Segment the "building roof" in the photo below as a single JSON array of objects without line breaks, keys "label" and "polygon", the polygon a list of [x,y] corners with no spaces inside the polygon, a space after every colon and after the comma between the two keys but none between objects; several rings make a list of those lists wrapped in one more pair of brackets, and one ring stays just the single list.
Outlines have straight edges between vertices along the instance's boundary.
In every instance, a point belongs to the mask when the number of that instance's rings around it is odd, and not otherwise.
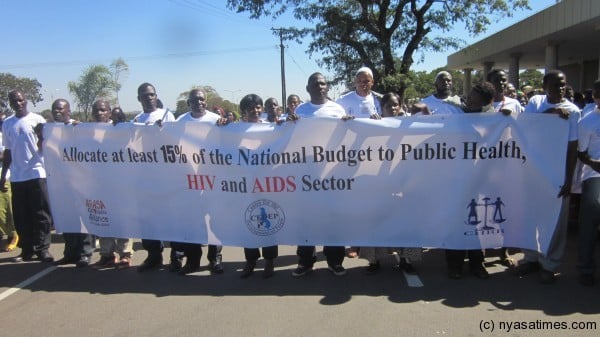
[{"label": "building roof", "polygon": [[546,46],[554,44],[559,45],[558,60],[558,66],[579,62],[598,59],[600,55],[600,49],[597,44],[600,40],[600,0],[564,0],[527,18],[501,31],[448,56],[447,61],[447,68],[459,70],[467,68],[482,69],[484,62],[494,62],[494,68],[508,68],[512,55],[520,55],[519,64],[521,69],[537,69],[545,67]]}]

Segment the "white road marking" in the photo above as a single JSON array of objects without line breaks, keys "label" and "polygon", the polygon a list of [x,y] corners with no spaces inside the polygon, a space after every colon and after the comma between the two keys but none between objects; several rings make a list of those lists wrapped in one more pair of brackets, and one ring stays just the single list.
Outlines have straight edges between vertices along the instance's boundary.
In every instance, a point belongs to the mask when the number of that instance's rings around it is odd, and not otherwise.
[{"label": "white road marking", "polygon": [[13,287],[8,289],[0,294],[0,301],[1,301],[20,290],[29,285],[48,274],[53,271],[58,267],[56,266],[51,266],[30,277]]}]

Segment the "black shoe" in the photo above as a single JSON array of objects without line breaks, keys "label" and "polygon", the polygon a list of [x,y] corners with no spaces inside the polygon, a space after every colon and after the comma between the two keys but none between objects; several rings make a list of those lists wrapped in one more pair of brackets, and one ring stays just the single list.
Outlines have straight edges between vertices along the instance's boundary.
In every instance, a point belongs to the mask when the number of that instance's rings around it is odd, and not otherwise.
[{"label": "black shoe", "polygon": [[266,259],[265,262],[265,266],[263,272],[263,278],[269,278],[273,276],[274,274],[274,263],[273,259]]},{"label": "black shoe", "polygon": [[244,267],[240,276],[240,278],[247,278],[253,274],[256,263],[255,261],[249,262],[251,261],[247,261]]},{"label": "black shoe", "polygon": [[545,284],[552,284],[556,282],[556,277],[554,272],[543,269],[540,272],[540,280],[539,278],[540,283]]},{"label": "black shoe", "polygon": [[137,271],[139,272],[143,272],[152,269],[160,267],[162,264],[162,257],[160,258],[154,258],[148,257],[142,264],[138,266]]},{"label": "black shoe", "polygon": [[380,269],[380,265],[379,262],[375,262],[377,263],[368,263],[370,264],[366,267],[364,271],[366,275],[372,275],[376,274],[379,270]]},{"label": "black shoe", "polygon": [[345,268],[341,265],[331,266],[333,265],[328,265],[328,270],[336,276],[343,276],[347,273]]},{"label": "black shoe", "polygon": [[78,260],[77,258],[69,257],[64,257],[54,262],[54,265],[60,265],[75,264],[79,261]]},{"label": "black shoe", "polygon": [[210,272],[214,274],[222,274],[224,273],[224,269],[222,265],[221,260],[220,258],[216,258],[218,259],[214,261],[210,261],[209,266]]},{"label": "black shoe", "polygon": [[38,253],[37,252],[37,257],[39,261],[44,262],[52,262],[54,261],[54,257],[46,250],[45,250]]},{"label": "black shoe", "polygon": [[408,274],[415,275],[417,274],[417,271],[411,263],[405,258],[401,258],[400,262],[398,266],[399,269],[402,270]]},{"label": "black shoe", "polygon": [[86,267],[90,265],[90,257],[86,256],[83,256],[75,263],[77,268],[82,268]]},{"label": "black shoe", "polygon": [[295,277],[301,277],[306,275],[311,272],[312,272],[313,268],[313,266],[308,266],[298,265],[296,269],[292,272],[292,276]]},{"label": "black shoe", "polygon": [[12,261],[13,262],[17,263],[22,262],[26,262],[33,261],[33,254],[31,253],[21,253],[20,255],[13,258]]},{"label": "black shoe", "polygon": [[171,259],[169,267],[169,271],[174,273],[176,272],[180,272],[182,269],[182,261],[179,259]]},{"label": "black shoe", "polygon": [[471,273],[475,276],[480,279],[487,279],[489,278],[489,274],[485,267],[481,265],[477,265],[479,266],[472,267],[470,270]]},{"label": "black shoe", "polygon": [[523,262],[515,267],[510,269],[510,271],[513,275],[518,276],[524,276],[530,273],[540,270],[540,266],[538,262]]},{"label": "black shoe", "polygon": [[594,286],[594,278],[593,274],[580,274],[578,281],[581,285],[588,287],[590,287]]},{"label": "black shoe", "polygon": [[456,279],[461,279],[463,275],[462,270],[462,268],[449,268],[448,271],[448,278],[458,280]]},{"label": "black shoe", "polygon": [[192,266],[188,264],[179,269],[178,274],[183,275],[191,274],[200,270],[200,267],[198,266]]}]

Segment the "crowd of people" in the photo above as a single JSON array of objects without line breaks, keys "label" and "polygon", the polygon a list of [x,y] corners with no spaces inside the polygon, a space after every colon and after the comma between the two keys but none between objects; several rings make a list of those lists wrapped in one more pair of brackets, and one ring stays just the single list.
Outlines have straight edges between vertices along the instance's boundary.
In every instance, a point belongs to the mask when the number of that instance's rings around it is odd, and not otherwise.
[{"label": "crowd of people", "polygon": [[[600,221],[600,92],[600,80],[595,82],[587,102],[571,102],[564,73],[557,70],[547,71],[543,79],[543,92],[532,96],[527,101],[519,100],[514,86],[509,83],[506,72],[500,69],[490,71],[485,81],[475,85],[464,99],[452,93],[452,75],[444,70],[435,77],[435,93],[408,107],[403,105],[399,95],[392,92],[380,95],[372,91],[374,80],[372,71],[364,66],[356,72],[353,90],[334,101],[328,97],[329,85],[324,75],[318,72],[309,76],[306,89],[311,99],[303,103],[297,94],[287,97],[287,108],[284,112],[275,97],[264,100],[256,94],[245,95],[240,102],[241,121],[247,123],[283,123],[308,118],[334,118],[346,121],[356,118],[408,118],[412,115],[479,113],[499,113],[511,118],[523,113],[549,113],[568,120],[569,127],[564,182],[557,197],[563,199],[560,213],[547,253],[523,250],[524,258],[516,264],[505,247],[499,250],[501,260],[513,274],[520,276],[537,272],[541,283],[554,283],[565,253],[571,194],[580,194],[578,260],[579,282],[587,287],[594,284],[594,253]],[[46,174],[41,147],[41,127],[46,121],[42,116],[28,111],[26,95],[18,89],[9,92],[9,101],[13,114],[2,120],[2,168],[0,178],[0,227],[7,238],[3,251],[11,251],[20,246],[21,253],[12,260],[16,262],[36,260],[59,265],[73,264],[78,267],[109,268],[130,268],[133,250],[131,238],[98,238],[88,233],[64,233],[64,255],[56,262],[49,251],[52,222],[46,184]],[[200,89],[191,90],[187,100],[190,111],[177,117],[162,105],[152,84],[143,82],[138,88],[138,98],[143,110],[130,122],[141,125],[160,125],[173,122],[200,122],[222,127],[237,121],[235,115],[216,108],[216,113],[208,110],[206,93]],[[360,247],[324,246],[323,251],[329,271],[338,277],[347,274],[342,262],[346,256],[366,259],[365,273],[372,274],[379,272],[381,260],[395,255],[398,259],[397,267],[407,273],[418,273],[412,262],[422,258],[421,247]],[[463,264],[467,258],[470,273],[481,279],[490,278],[484,263],[485,251],[477,250],[445,250],[448,275],[452,279],[463,278]],[[184,275],[199,271],[203,245],[198,243],[171,242],[169,271]],[[261,255],[265,260],[263,278],[273,277],[278,246],[244,249],[245,265],[240,274],[241,279],[252,275]],[[101,99],[92,104],[93,122],[116,124],[128,121],[119,106],[111,109],[109,101]],[[163,266],[163,241],[142,239],[142,245],[148,256],[136,269],[143,272]],[[298,265],[292,272],[292,277],[301,277],[311,272],[316,261],[316,246],[297,246]],[[72,119],[69,101],[57,98],[52,105],[52,122],[75,125],[81,122]],[[207,255],[211,274],[224,273],[221,246],[209,245]],[[99,260],[90,264],[97,240],[99,244]]]}]

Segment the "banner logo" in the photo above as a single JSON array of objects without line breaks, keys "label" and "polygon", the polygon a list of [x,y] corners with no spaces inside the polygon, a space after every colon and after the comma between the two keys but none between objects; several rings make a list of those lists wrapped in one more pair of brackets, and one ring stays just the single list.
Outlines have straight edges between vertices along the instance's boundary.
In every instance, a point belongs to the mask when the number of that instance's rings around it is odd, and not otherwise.
[{"label": "banner logo", "polygon": [[86,199],[85,202],[89,216],[90,224],[97,226],[110,226],[107,208],[103,200],[99,199]]},{"label": "banner logo", "polygon": [[249,205],[245,212],[245,220],[247,228],[254,234],[260,236],[268,236],[276,233],[284,226],[285,220],[285,215],[282,208],[275,202],[266,199],[262,199],[256,201]]},{"label": "banner logo", "polygon": [[[475,230],[465,232],[465,235],[479,235],[477,236],[502,233],[505,231],[498,225],[508,220],[502,216],[502,209],[506,207],[500,196],[494,200],[488,197],[484,197],[478,202],[475,198],[471,199],[466,208],[468,211],[467,219],[464,223],[471,226],[476,226]],[[483,212],[483,217],[481,217],[481,212]],[[495,224],[498,226],[493,226]]]}]

